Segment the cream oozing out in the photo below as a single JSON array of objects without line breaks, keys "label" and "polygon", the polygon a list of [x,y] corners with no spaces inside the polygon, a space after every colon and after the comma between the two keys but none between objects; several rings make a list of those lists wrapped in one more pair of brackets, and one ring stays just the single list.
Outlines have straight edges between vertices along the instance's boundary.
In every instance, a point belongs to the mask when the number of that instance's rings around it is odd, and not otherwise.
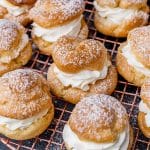
[{"label": "cream oozing out", "polygon": [[96,1],[94,1],[94,5],[96,9],[98,12],[99,16],[103,17],[104,18],[108,18],[109,21],[110,19],[113,23],[118,24],[122,23],[125,20],[131,18],[131,17],[137,15],[135,16],[139,15],[138,16],[140,15],[144,17],[141,18],[145,18],[146,21],[148,18],[148,14],[143,11],[139,11],[135,9],[126,9],[118,7],[115,8],[107,7],[100,6]]},{"label": "cream oozing out", "polygon": [[145,120],[147,127],[150,127],[150,108],[146,105],[148,104],[145,104],[141,99],[141,102],[139,104],[139,111],[140,111],[146,114],[145,116]]},{"label": "cream oozing out", "polygon": [[12,4],[6,0],[0,0],[0,6],[1,6],[7,9],[9,13],[13,15],[14,16],[18,16],[24,13],[28,10],[28,7],[24,5],[25,6],[16,6]]},{"label": "cream oozing out", "polygon": [[46,115],[48,111],[48,109],[47,109],[45,110],[44,110],[41,112],[37,114],[36,115],[26,119],[21,120],[9,118],[2,116],[0,116],[0,125],[5,125],[8,129],[13,131],[19,129],[24,129],[28,127],[33,123],[37,121],[39,119]]},{"label": "cream oozing out", "polygon": [[75,133],[73,132],[68,124],[66,124],[63,131],[63,138],[66,144],[68,144],[69,147],[74,150],[78,150],[82,149],[87,150],[126,150],[128,149],[129,141],[129,127],[126,128],[128,129],[126,129],[121,133],[119,135],[117,139],[117,140],[112,143],[98,143],[87,141],[81,141]]},{"label": "cream oozing out", "polygon": [[136,56],[132,53],[130,43],[128,42],[129,43],[122,48],[122,52],[123,56],[127,59],[128,64],[135,68],[136,70],[142,73],[147,76],[150,76],[150,69],[146,68],[142,63],[137,60]]},{"label": "cream oozing out", "polygon": [[58,40],[56,39],[59,39],[61,36],[66,35],[77,37],[81,29],[81,21],[83,17],[83,15],[82,15],[79,17],[67,24],[55,27],[54,27],[47,29],[42,27],[35,23],[31,24],[33,25],[33,33],[38,37],[40,37],[46,41],[50,42],[54,42]]},{"label": "cream oozing out", "polygon": [[57,77],[61,82],[64,86],[73,86],[71,87],[82,89],[84,91],[88,91],[89,89],[89,84],[94,84],[97,80],[102,79],[104,79],[107,75],[109,66],[111,65],[110,61],[107,61],[107,62],[104,66],[102,70],[97,71],[96,69],[95,71],[89,70],[84,70],[74,74],[71,74],[63,72],[60,70],[55,66],[54,71],[54,72]]}]

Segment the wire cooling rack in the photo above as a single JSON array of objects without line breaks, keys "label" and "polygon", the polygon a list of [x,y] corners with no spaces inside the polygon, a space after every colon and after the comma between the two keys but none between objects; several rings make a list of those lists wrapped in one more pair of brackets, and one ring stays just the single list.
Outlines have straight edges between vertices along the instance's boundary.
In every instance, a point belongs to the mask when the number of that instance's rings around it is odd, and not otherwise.
[{"label": "wire cooling rack", "polygon": [[[62,134],[63,128],[69,117],[74,107],[74,105],[68,103],[61,100],[56,97],[53,96],[53,100],[55,107],[55,116],[51,124],[47,130],[42,134],[34,139],[23,141],[21,141],[11,140],[1,135],[0,138],[0,149],[5,150],[11,149],[12,150],[33,150],[31,149],[43,150],[47,149],[54,150],[65,150],[65,146],[63,141]],[[122,102],[121,103],[125,106],[125,107],[128,113],[130,121],[130,123],[134,130],[134,142],[132,148],[134,150],[150,150],[150,139],[146,138],[139,129],[137,121],[138,107],[139,101],[140,103],[140,99],[139,95],[140,89],[135,86],[132,84],[126,82],[123,78],[119,76],[119,79],[117,87],[115,91],[112,95]],[[108,50],[112,57],[113,64],[114,62],[115,64],[115,59],[118,47],[121,42],[125,41],[125,39],[118,39],[106,36],[103,35],[96,31],[96,30],[93,24],[94,9],[92,4],[93,0],[85,0],[86,5],[84,14],[90,31],[89,34],[89,38],[97,39],[98,40],[104,43],[105,46]],[[34,69],[46,76],[47,71],[52,62],[52,58],[44,55],[40,54],[38,50],[34,50],[32,58],[26,66],[27,67]],[[28,32],[30,32],[30,29],[28,29]]]}]

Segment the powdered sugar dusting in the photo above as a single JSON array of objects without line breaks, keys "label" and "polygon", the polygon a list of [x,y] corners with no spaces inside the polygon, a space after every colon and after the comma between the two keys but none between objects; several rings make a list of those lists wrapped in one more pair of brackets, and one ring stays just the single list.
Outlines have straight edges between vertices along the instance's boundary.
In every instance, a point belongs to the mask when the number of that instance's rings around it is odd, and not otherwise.
[{"label": "powdered sugar dusting", "polygon": [[22,119],[30,117],[39,112],[44,108],[49,108],[51,104],[50,97],[49,88],[47,83],[43,76],[36,72],[30,69],[17,69],[19,70],[12,71],[3,75],[0,79],[0,106],[0,114],[7,117],[11,118],[15,118]]},{"label": "powdered sugar dusting", "polygon": [[[74,125],[77,126],[78,130],[82,133],[88,128],[92,134],[92,130],[95,130],[100,128],[101,127],[108,127],[112,128],[112,124],[114,124],[114,120],[117,120],[120,125],[120,127],[123,122],[123,120],[122,119],[127,115],[126,112],[125,108],[121,105],[121,103],[114,98],[110,96],[104,95],[102,94],[100,95],[96,94],[98,95],[93,95],[82,99],[76,106],[73,112],[72,117],[71,119],[74,121]],[[78,126],[79,123],[82,126]]]},{"label": "powdered sugar dusting", "polygon": [[[90,39],[84,41],[80,43],[80,41],[74,39],[70,40],[71,38],[67,37],[69,38],[61,37],[53,47],[54,55],[54,62],[56,63],[58,62],[55,62],[55,58],[59,61],[64,65],[70,65],[70,64],[75,66],[79,68],[83,65],[86,65],[84,66],[85,68],[87,64],[88,65],[94,60],[99,58],[102,54],[105,49],[102,44],[98,41]],[[62,59],[57,59],[60,58]],[[68,41],[69,39],[69,43]]]},{"label": "powdered sugar dusting", "polygon": [[30,69],[17,69],[19,70],[12,71],[3,75],[0,80],[5,80],[6,82],[6,86],[8,86],[12,89],[11,90],[19,92],[22,92],[29,88],[30,88],[36,83],[39,78],[39,74],[35,72],[33,73],[34,72]]},{"label": "powdered sugar dusting", "polygon": [[67,16],[71,16],[77,13],[83,9],[84,8],[83,1],[84,0],[51,0],[51,3],[57,6],[57,9],[53,10],[51,14],[50,16],[49,14],[49,18],[53,17],[53,14],[57,13],[56,14],[61,10],[66,18],[63,19],[65,20],[69,17]]},{"label": "powdered sugar dusting", "polygon": [[[36,16],[43,14],[43,17],[47,17],[48,19],[53,20],[57,19],[58,20],[59,20],[62,24],[64,20],[66,20],[71,17],[77,14],[82,11],[84,7],[84,3],[83,0],[39,0],[34,8],[32,9],[32,13]],[[47,9],[46,11],[45,9],[46,7]],[[47,4],[49,7],[46,6]],[[48,8],[49,8],[50,8],[49,11]],[[45,7],[44,6],[45,4]]]},{"label": "powdered sugar dusting", "polygon": [[12,44],[16,39],[17,35],[18,37],[17,27],[18,29],[17,25],[9,21],[4,19],[0,19],[0,50],[8,50],[10,49]]},{"label": "powdered sugar dusting", "polygon": [[[143,27],[137,28],[133,30],[129,33],[129,43],[132,44],[130,45],[136,49],[137,53],[139,53],[139,55],[143,55],[144,57],[144,59],[148,60],[147,63],[150,63],[150,26],[147,26]],[[130,40],[131,37],[132,40]]]},{"label": "powdered sugar dusting", "polygon": [[20,24],[15,24],[17,23],[9,21],[4,19],[3,19],[1,20],[0,21],[0,62],[3,63],[7,64],[11,62],[13,60],[17,58],[27,45],[29,43],[29,39],[24,29]]}]

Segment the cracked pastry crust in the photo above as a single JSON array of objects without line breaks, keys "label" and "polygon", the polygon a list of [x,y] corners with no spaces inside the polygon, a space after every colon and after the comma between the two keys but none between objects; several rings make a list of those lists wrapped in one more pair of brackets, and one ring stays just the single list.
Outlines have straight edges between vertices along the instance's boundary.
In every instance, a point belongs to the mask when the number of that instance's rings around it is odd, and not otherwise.
[{"label": "cracked pastry crust", "polygon": [[136,69],[133,65],[129,64],[127,59],[123,54],[123,49],[129,44],[130,44],[130,48],[129,50],[135,57],[137,61],[141,64],[148,70],[150,70],[150,53],[149,49],[150,45],[150,26],[144,26],[146,27],[142,27],[136,28],[130,31],[127,38],[127,42],[121,44],[119,48],[118,49],[117,59],[116,60],[118,72],[129,82],[133,83],[137,86],[142,86],[142,85],[147,78],[149,78],[149,75]]},{"label": "cracked pastry crust", "polygon": [[[63,29],[61,30],[65,31],[68,29],[64,27],[66,26],[73,21],[76,20],[81,17],[82,14],[84,10],[84,1],[82,0],[69,0],[71,1],[65,0],[39,0],[35,5],[30,11],[30,16],[33,21],[34,21],[32,33],[33,42],[35,43],[43,54],[50,55],[52,54],[52,49],[51,47],[54,42],[55,41],[47,40],[42,36],[37,36],[34,32],[34,24],[38,25],[40,27],[44,30],[54,30],[54,29],[63,27]],[[71,34],[76,37],[83,39],[86,39],[88,36],[88,27],[83,17],[80,22],[81,26],[79,30],[78,30],[79,32],[75,31],[78,29],[73,28],[72,29]],[[60,33],[60,37],[70,33],[64,32],[66,33],[63,32],[62,35]],[[77,35],[73,34],[74,31],[78,33]],[[58,29],[58,33],[59,31],[59,29]],[[54,33],[55,32],[51,33],[54,34]],[[47,37],[49,36],[48,34]]]},{"label": "cracked pastry crust", "polygon": [[[128,150],[130,150],[132,145],[133,139],[133,133],[132,129],[129,124],[128,117],[125,109],[118,100],[117,100],[113,97],[107,95],[101,94],[95,94],[97,95],[92,95],[84,98],[76,105],[67,123],[70,128],[77,136],[81,142],[90,142],[98,144],[111,143],[117,140],[118,136],[129,126],[129,141]],[[68,150],[70,150],[71,149],[70,144],[65,141],[65,145],[66,145]]]},{"label": "cracked pastry crust", "polygon": [[66,73],[76,74],[77,73],[81,71],[88,70],[102,70],[105,65],[105,61],[110,62],[110,59],[107,53],[107,51],[101,42],[94,40],[82,40],[64,36],[64,37],[60,38],[53,46],[53,51],[52,55],[54,62],[49,68],[48,72],[47,77],[49,84],[52,93],[59,97],[61,97],[65,100],[72,103],[76,104],[82,98],[90,94],[98,93],[111,94],[114,90],[117,84],[117,72],[115,67],[111,64],[110,65],[108,69],[108,71],[105,78],[97,80],[94,84],[89,84],[89,90],[85,91],[81,89],[70,86],[64,86],[57,76],[54,70],[55,67]]},{"label": "cracked pastry crust", "polygon": [[0,124],[0,133],[10,138],[18,140],[23,140],[33,138],[38,135],[42,133],[49,125],[54,115],[54,107],[52,103],[52,99],[49,91],[49,87],[47,83],[47,82],[43,76],[30,69],[17,69],[19,70],[12,71],[3,75],[0,79],[0,111],[0,116],[6,117],[12,119],[22,120],[30,118],[41,112],[45,110],[48,110],[45,115],[40,118],[32,123],[32,124],[25,128],[19,128],[14,130],[10,130],[5,124]]},{"label": "cracked pastry crust", "polygon": [[1,75],[5,73],[18,68],[26,64],[29,60],[32,54],[32,50],[31,45],[29,41],[29,39],[25,31],[24,27],[17,23],[9,21],[4,19],[0,19],[0,44],[1,42],[0,47],[0,75]]},{"label": "cracked pastry crust", "polygon": [[[38,37],[35,35],[34,34],[33,30],[32,32],[32,39],[33,41],[38,47],[41,52],[42,53],[46,55],[51,55],[52,53],[52,44],[54,43],[46,41],[43,39],[41,38],[43,37]],[[88,37],[88,28],[86,23],[84,19],[82,19],[80,33],[79,31],[78,38],[85,39]]]}]

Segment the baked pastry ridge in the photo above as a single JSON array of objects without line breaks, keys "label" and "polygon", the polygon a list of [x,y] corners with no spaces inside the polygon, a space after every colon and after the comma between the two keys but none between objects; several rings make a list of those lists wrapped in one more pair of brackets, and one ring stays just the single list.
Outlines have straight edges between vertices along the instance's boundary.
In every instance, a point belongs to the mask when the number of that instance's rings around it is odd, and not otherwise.
[{"label": "baked pastry ridge", "polygon": [[139,126],[143,133],[146,137],[150,138],[150,79],[149,79],[147,80],[146,80],[142,86],[141,91],[141,99],[142,99],[140,103],[139,102],[139,107],[138,122]]},{"label": "baked pastry ridge", "polygon": [[128,81],[138,86],[142,86],[142,85],[147,78],[150,77],[150,48],[149,50],[150,44],[150,26],[145,26],[143,27],[139,27],[134,29],[130,31],[128,35],[127,42],[121,44],[118,50],[117,59],[117,68],[119,73]]},{"label": "baked pastry ridge", "polygon": [[0,76],[5,73],[12,70],[16,69],[26,64],[29,60],[32,54],[32,50],[31,45],[29,41],[29,39],[25,31],[25,28],[21,25],[18,23],[13,22],[5,19],[0,19]]},{"label": "baked pastry ridge", "polygon": [[102,32],[104,34],[116,37],[126,37],[129,31],[136,27],[142,26],[147,24],[148,22],[149,14],[149,8],[147,4],[147,1],[145,0],[138,1],[134,0],[129,1],[129,0],[109,1],[103,0],[105,1],[99,0],[95,0],[94,2],[94,6],[96,10],[95,12],[95,16],[94,21],[96,27],[98,31]]},{"label": "baked pastry ridge", "polygon": [[0,3],[0,10],[1,14],[0,18],[4,18],[16,21],[20,23],[25,26],[29,23],[31,22],[31,21],[28,15],[29,10],[33,5],[36,0],[18,0],[20,1],[12,0],[1,0]]},{"label": "baked pastry ridge", "polygon": [[34,23],[32,24],[33,26],[32,34],[33,40],[37,45],[42,52],[46,54],[51,54],[50,49],[51,44],[56,41],[62,36],[64,35],[68,35],[78,37],[85,39],[87,38],[88,34],[88,28],[84,20],[82,15],[84,8],[84,4],[83,0],[69,0],[71,1],[65,0],[39,0],[33,8],[31,9],[30,14],[31,19],[33,19]]},{"label": "baked pastry ridge", "polygon": [[18,140],[23,140],[33,138],[38,135],[42,133],[49,125],[52,119],[53,119],[54,111],[54,107],[52,103],[52,99],[49,91],[49,87],[46,80],[43,76],[30,69],[17,69],[19,70],[12,71],[3,75],[0,79],[0,129],[0,133],[10,138]]},{"label": "baked pastry ridge", "polygon": [[105,95],[101,94],[101,95],[96,94],[98,95],[93,95],[83,98],[75,107],[69,119],[69,120],[65,126],[63,132],[63,138],[66,146],[68,150],[71,149],[77,150],[80,149],[88,150],[90,149],[99,150],[103,149],[120,150],[125,150],[130,149],[132,144],[133,138],[133,134],[131,129],[129,123],[126,111],[119,101],[114,98],[110,96]]},{"label": "baked pastry ridge", "polygon": [[53,47],[53,51],[52,55],[54,62],[50,67],[48,72],[48,76],[47,76],[51,90],[53,93],[59,97],[63,97],[66,100],[71,102],[72,103],[77,103],[81,97],[91,93],[100,93],[111,94],[116,86],[117,82],[117,73],[115,68],[111,63],[110,59],[107,53],[107,51],[101,42],[92,39],[82,40],[71,37],[70,37],[65,36],[60,38],[57,42],[53,44],[52,49]]}]

